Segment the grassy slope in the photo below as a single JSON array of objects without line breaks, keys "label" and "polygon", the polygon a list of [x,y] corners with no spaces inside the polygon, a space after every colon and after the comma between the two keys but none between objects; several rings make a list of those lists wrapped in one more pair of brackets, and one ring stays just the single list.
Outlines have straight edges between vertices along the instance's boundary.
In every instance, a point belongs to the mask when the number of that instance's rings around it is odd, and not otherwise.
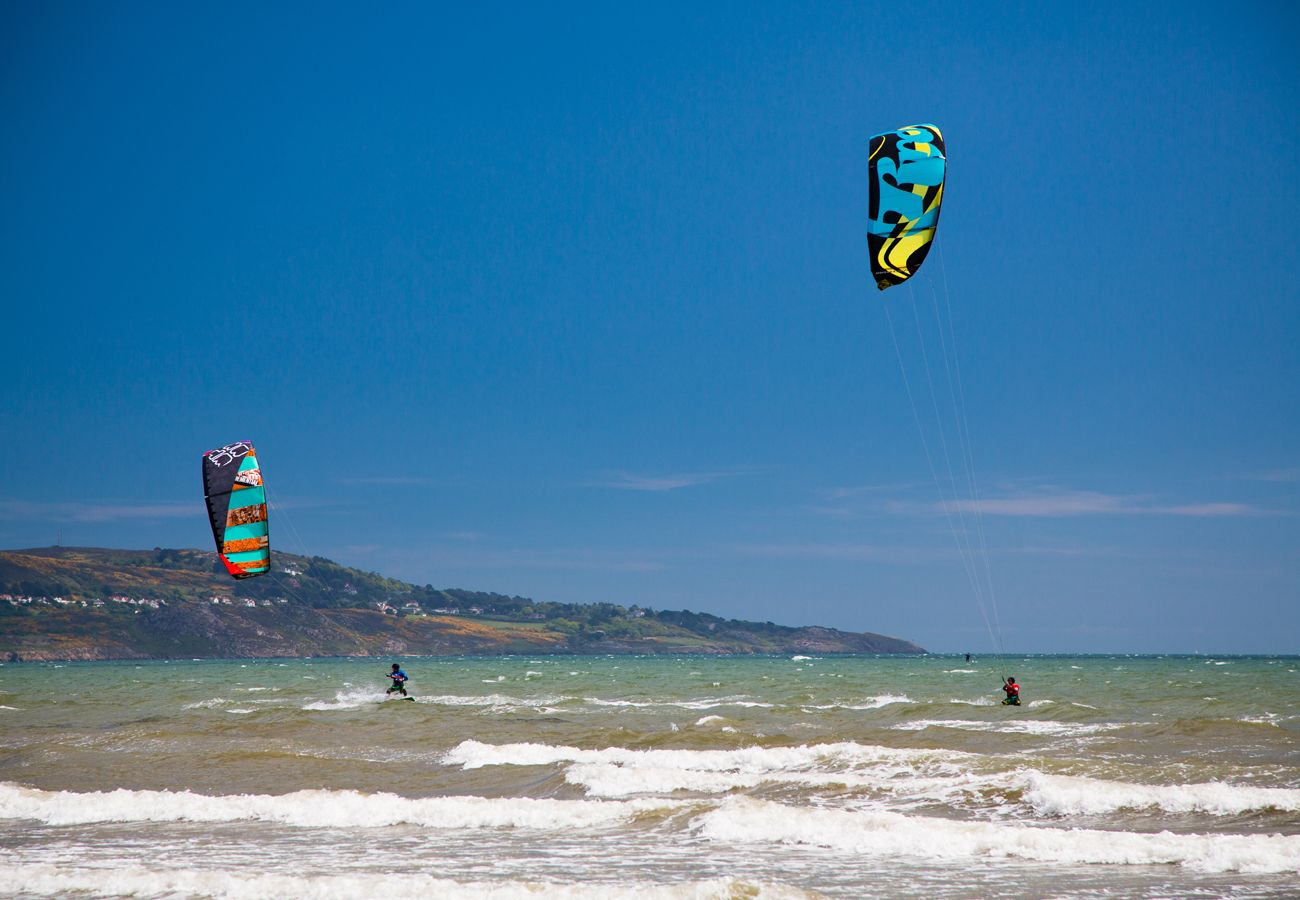
[{"label": "grassy slope", "polygon": [[[527,652],[671,653],[676,652],[924,652],[911,643],[883,636],[739,621],[685,611],[631,610],[611,604],[538,603],[522,597],[413,585],[341,566],[326,559],[277,553],[273,575],[236,582],[228,577],[209,551],[160,549],[141,551],[88,548],[46,548],[0,552],[0,593],[65,598],[69,605],[0,604],[0,659],[71,659],[496,653]],[[436,608],[458,608],[464,615],[390,615],[376,610],[377,602],[399,607],[414,601],[427,613]],[[100,608],[79,603],[114,595],[165,601],[156,607],[108,602]],[[230,604],[212,604],[213,596],[230,599]]]}]

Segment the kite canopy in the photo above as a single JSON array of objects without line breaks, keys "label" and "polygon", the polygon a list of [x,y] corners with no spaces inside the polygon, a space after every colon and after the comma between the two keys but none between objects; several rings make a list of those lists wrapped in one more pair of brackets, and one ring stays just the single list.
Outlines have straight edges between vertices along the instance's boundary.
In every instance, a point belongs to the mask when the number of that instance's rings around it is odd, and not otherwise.
[{"label": "kite canopy", "polygon": [[265,490],[254,448],[250,441],[241,441],[205,453],[202,460],[202,471],[205,499],[218,555],[232,576],[238,579],[264,574],[269,570],[269,536]]},{"label": "kite canopy", "polygon": [[869,167],[870,196],[868,241],[873,275],[880,290],[899,284],[914,275],[925,258],[935,237],[942,199],[946,168],[945,146],[940,130],[930,123],[903,127],[895,131],[873,136],[870,140]]}]

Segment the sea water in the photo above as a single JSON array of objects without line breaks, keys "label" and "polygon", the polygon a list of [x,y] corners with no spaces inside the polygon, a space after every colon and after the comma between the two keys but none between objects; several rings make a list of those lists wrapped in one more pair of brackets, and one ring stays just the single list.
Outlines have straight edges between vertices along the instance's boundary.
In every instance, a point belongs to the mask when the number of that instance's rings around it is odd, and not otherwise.
[{"label": "sea water", "polygon": [[[1279,897],[1300,895],[1300,658],[1090,656],[918,657],[514,657],[9,664],[0,668],[0,892],[6,896],[271,897],[663,897]],[[415,703],[386,698],[384,676],[393,660],[403,664]],[[1023,706],[1000,705],[1003,675],[1022,684]]]}]

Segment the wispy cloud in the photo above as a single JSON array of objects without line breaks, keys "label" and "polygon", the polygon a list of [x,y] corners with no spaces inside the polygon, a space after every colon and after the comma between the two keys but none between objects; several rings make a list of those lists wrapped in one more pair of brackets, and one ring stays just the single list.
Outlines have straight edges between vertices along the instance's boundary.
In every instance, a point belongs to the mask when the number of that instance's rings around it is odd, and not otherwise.
[{"label": "wispy cloud", "polygon": [[1137,558],[1149,559],[1152,555],[1152,551],[1140,551],[1124,548],[1088,545],[1050,544],[1025,544],[1017,546],[1004,547],[998,550],[998,554],[1031,558]]},{"label": "wispy cloud", "polygon": [[495,572],[514,570],[532,571],[553,570],[613,572],[656,572],[666,569],[666,563],[640,553],[613,550],[609,551],[525,548],[485,548],[461,544],[456,546],[431,546],[424,548],[376,548],[362,553],[362,548],[339,548],[345,551],[356,551],[357,555],[384,560],[394,567],[394,574],[403,575],[437,569],[481,569]]},{"label": "wispy cloud", "polygon": [[862,560],[893,563],[912,563],[922,560],[930,561],[950,555],[945,549],[889,546],[865,543],[839,542],[822,543],[745,543],[729,545],[728,549],[735,554],[743,556],[765,558],[840,560]]},{"label": "wispy cloud", "polygon": [[[1230,502],[1208,502],[1184,504],[1161,504],[1142,496],[1065,490],[1061,491],[1041,491],[1017,495],[968,500],[949,501],[946,508],[953,511],[974,512],[992,516],[1025,517],[1071,517],[1093,515],[1158,515],[1192,517],[1233,517],[1270,514],[1264,510],[1246,504]],[[930,508],[942,513],[945,504],[937,503]]]},{"label": "wispy cloud", "polygon": [[1246,504],[1225,502],[1205,503],[1168,506],[1163,507],[1157,506],[1136,510],[1141,513],[1197,517],[1218,517],[1272,515],[1277,513]]},{"label": "wispy cloud", "polygon": [[437,483],[435,478],[414,476],[362,476],[364,477],[337,478],[337,483],[350,486],[431,486]]},{"label": "wispy cloud", "polygon": [[203,517],[202,504],[188,503],[169,503],[135,504],[108,502],[60,502],[44,503],[16,500],[0,500],[0,519],[92,523],[122,520]]},{"label": "wispy cloud", "polygon": [[375,544],[352,544],[350,545],[343,545],[340,549],[350,556],[367,556],[383,549],[381,545]]},{"label": "wispy cloud", "polygon": [[888,494],[898,494],[913,491],[924,486],[918,482],[899,482],[895,483],[841,486],[821,489],[816,492],[824,498],[835,500],[842,500],[858,497],[877,497]]},{"label": "wispy cloud", "polygon": [[1300,482],[1300,467],[1293,467],[1243,475],[1238,477],[1247,480],[1262,481],[1276,483],[1291,483]]},{"label": "wispy cloud", "polygon": [[828,518],[846,519],[853,518],[858,515],[857,511],[846,506],[832,506],[823,504],[811,506],[805,508],[809,514]]},{"label": "wispy cloud", "polygon": [[725,471],[681,473],[658,475],[644,475],[622,471],[603,474],[587,482],[585,486],[622,490],[649,492],[665,492],[712,483],[725,478],[754,473],[755,469],[734,469]]},{"label": "wispy cloud", "polygon": [[[977,500],[967,496],[956,499],[935,500],[934,485],[905,484],[824,489],[816,494],[831,501],[813,506],[810,511],[818,515],[843,518],[868,512],[913,515],[976,513],[992,517],[1063,518],[1089,516],[1166,516],[1196,518],[1219,518],[1282,515],[1286,513],[1241,502],[1216,500],[1184,502],[1172,502],[1152,494],[1128,494],[1063,488],[1051,485],[1021,485],[1012,483]],[[1273,473],[1281,481],[1286,472]]]}]

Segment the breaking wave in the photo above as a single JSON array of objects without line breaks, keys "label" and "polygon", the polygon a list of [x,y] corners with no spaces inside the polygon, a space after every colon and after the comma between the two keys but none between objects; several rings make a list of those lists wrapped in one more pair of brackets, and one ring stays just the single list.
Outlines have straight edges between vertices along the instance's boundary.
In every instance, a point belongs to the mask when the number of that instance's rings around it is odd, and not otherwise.
[{"label": "breaking wave", "polygon": [[53,825],[77,825],[106,822],[229,822],[251,820],[298,827],[332,827],[377,828],[405,824],[428,828],[500,828],[567,829],[609,825],[627,821],[643,813],[674,808],[674,801],[648,800],[622,801],[463,797],[408,798],[386,793],[370,794],[347,790],[305,790],[282,795],[235,795],[211,796],[188,792],[117,790],[105,792],[51,792],[0,783],[0,819],[30,819]]},{"label": "breaking wave", "polygon": [[1285,873],[1300,872],[1300,836],[1272,835],[1215,835],[1123,832],[970,822],[886,812],[803,808],[738,796],[695,818],[691,825],[706,839],[728,842],[799,844],[824,847],[865,855],[948,861],[1007,858],[1063,864],[1145,865],[1176,864],[1199,872]]},{"label": "breaking wave", "polygon": [[544,881],[466,881],[416,874],[372,873],[317,875],[255,874],[229,869],[153,869],[136,866],[101,868],[22,864],[6,866],[6,890],[25,895],[62,897],[72,893],[96,896],[190,896],[216,897],[225,900],[264,900],[269,897],[322,898],[383,897],[387,900],[426,900],[430,897],[454,897],[460,900],[511,900],[516,897],[542,900],[751,900],[794,900],[814,896],[796,888],[728,877],[670,885],[646,882],[627,884],[567,884]]}]

